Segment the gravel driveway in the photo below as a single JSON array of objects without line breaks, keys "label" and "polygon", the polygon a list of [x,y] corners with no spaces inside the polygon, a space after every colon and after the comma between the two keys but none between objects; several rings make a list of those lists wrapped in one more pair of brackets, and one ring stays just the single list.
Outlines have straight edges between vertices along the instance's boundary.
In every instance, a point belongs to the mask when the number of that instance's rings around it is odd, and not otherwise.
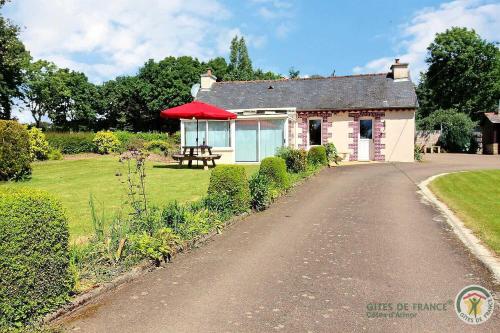
[{"label": "gravel driveway", "polygon": [[[417,192],[416,184],[431,175],[447,171],[488,168],[500,168],[500,156],[442,155],[431,156],[425,163],[356,165],[327,169],[280,200],[267,211],[253,215],[232,227],[201,248],[179,256],[165,268],[154,271],[104,296],[60,321],[70,330],[85,332],[306,332],[377,331],[456,331],[473,329],[483,331],[500,331],[500,307],[498,303],[492,318],[481,326],[471,327],[458,319],[451,304],[460,289],[470,284],[480,284],[499,293],[500,288],[492,284],[490,275],[477,260],[470,255],[449,229],[439,212],[425,202]],[[403,311],[400,318],[380,317],[388,306],[396,306],[407,303],[410,311]],[[429,303],[440,304],[442,310],[428,310]],[[367,308],[376,308],[378,316],[372,319]]]}]

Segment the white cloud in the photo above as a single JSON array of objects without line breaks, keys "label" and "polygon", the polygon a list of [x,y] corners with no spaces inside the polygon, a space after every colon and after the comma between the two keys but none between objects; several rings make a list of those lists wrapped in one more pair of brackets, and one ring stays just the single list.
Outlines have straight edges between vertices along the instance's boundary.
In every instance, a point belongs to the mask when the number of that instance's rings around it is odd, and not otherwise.
[{"label": "white cloud", "polygon": [[288,1],[278,0],[252,0],[252,3],[259,7],[256,10],[257,15],[267,21],[275,27],[275,35],[279,38],[285,38],[289,33],[292,29],[292,23],[291,21],[295,15],[295,11],[292,3]]},{"label": "white cloud", "polygon": [[191,55],[204,60],[228,53],[230,39],[237,33],[246,37],[250,46],[259,47],[265,44],[266,40],[265,36],[249,36],[242,34],[238,27],[228,26],[227,20],[232,14],[217,0],[143,0],[116,0],[112,1],[92,0],[23,0],[13,2],[7,5],[5,13],[23,28],[21,37],[34,58],[41,58],[53,61],[59,66],[85,72],[94,81],[99,82],[119,75],[133,72],[148,59],[162,59],[167,56]]},{"label": "white cloud", "polygon": [[416,12],[408,24],[401,27],[401,35],[396,38],[395,53],[393,56],[388,56],[372,60],[362,66],[357,66],[353,68],[353,73],[386,72],[395,58],[400,58],[402,62],[410,62],[411,74],[414,79],[418,79],[419,73],[427,68],[425,61],[427,53],[427,47],[434,39],[436,33],[444,32],[445,30],[454,26],[473,28],[483,38],[489,40],[497,40],[500,35],[500,4],[487,2],[478,0],[458,0],[442,4],[438,7],[432,7]]}]

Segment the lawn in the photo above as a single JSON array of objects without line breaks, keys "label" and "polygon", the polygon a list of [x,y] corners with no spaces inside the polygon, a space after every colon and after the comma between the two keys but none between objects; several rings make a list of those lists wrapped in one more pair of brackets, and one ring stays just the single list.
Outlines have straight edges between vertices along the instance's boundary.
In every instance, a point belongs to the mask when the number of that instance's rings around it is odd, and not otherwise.
[{"label": "lawn", "polygon": [[500,170],[487,170],[483,171],[465,172],[451,174],[440,177],[433,181],[430,185],[430,189],[444,202],[461,218],[465,225],[469,228],[497,254],[500,254]]},{"label": "lawn", "polygon": [[[120,209],[127,198],[127,191],[125,182],[127,174],[125,166],[119,162],[117,156],[91,156],[82,159],[39,162],[33,163],[33,172],[32,177],[29,181],[14,183],[4,183],[0,186],[29,186],[46,190],[53,194],[61,200],[67,212],[71,237],[73,240],[93,233],[89,204],[89,197],[91,193],[99,213],[104,212],[106,220],[109,221]],[[150,202],[155,205],[162,205],[169,201],[175,200],[182,202],[195,200],[205,195],[207,190],[211,171],[205,171],[201,169],[189,169],[185,167],[180,168],[176,165],[168,165],[164,163],[147,161],[146,166],[146,189]],[[245,165],[247,176],[257,171],[259,165]]]}]

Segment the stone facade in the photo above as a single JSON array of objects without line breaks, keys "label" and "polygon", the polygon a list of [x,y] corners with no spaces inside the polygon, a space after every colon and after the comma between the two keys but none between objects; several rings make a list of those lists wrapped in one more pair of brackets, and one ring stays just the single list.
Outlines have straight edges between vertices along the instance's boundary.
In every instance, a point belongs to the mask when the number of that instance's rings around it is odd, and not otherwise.
[{"label": "stone facade", "polygon": [[[373,160],[378,161],[385,161],[385,156],[383,152],[385,145],[382,140],[385,138],[385,126],[384,124],[385,110],[360,110],[358,111],[348,111],[350,120],[347,126],[353,130],[345,134],[349,139],[348,150],[349,148],[349,160],[354,161],[358,160],[359,119],[365,117],[369,117],[373,119]],[[322,144],[332,142],[333,135],[332,126],[332,114],[347,111],[304,111],[302,112],[297,112],[298,129],[298,147],[308,149],[308,118],[322,118]]]}]

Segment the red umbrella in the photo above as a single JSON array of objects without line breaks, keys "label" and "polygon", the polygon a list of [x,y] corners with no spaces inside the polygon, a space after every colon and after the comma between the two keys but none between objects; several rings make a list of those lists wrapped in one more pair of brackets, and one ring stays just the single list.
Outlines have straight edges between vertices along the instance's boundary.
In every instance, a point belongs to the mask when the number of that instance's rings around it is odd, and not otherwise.
[{"label": "red umbrella", "polygon": [[237,115],[231,112],[224,110],[212,105],[198,101],[193,101],[193,102],[161,111],[160,116],[164,118],[183,119],[197,119],[197,136],[196,141],[198,146],[198,119],[207,120],[223,120],[236,119]]}]

